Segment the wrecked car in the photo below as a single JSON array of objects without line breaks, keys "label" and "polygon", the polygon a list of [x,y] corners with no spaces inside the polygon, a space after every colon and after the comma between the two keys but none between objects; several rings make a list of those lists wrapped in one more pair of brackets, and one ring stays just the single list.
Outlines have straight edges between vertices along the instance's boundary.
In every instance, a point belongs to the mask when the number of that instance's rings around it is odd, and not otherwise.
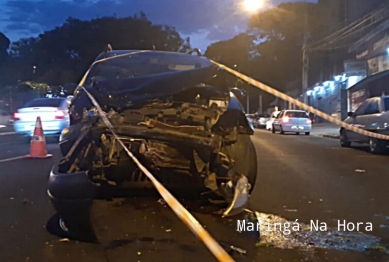
[{"label": "wrecked car", "polygon": [[[53,167],[49,177],[48,194],[59,216],[59,226],[70,237],[80,238],[93,235],[93,227],[90,222],[94,199],[118,197],[131,190],[153,188],[152,183],[139,169],[119,143],[119,138],[136,158],[169,190],[194,191],[200,197],[225,201],[224,215],[229,216],[243,211],[255,184],[257,175],[257,155],[250,137],[253,133],[253,129],[246,117],[238,98],[231,90],[225,71],[201,55],[156,51],[125,51],[107,50],[99,55],[75,90],[69,109],[70,115],[70,126],[62,132],[59,143],[63,159]],[[114,128],[117,137],[109,130],[87,93],[94,97],[103,112]]]}]

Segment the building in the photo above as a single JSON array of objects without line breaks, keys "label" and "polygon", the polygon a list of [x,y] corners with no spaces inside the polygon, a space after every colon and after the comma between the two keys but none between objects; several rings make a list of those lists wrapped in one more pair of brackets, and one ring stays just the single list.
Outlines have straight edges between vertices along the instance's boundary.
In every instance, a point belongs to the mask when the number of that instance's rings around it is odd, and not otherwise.
[{"label": "building", "polygon": [[[326,32],[327,36],[337,30],[342,30],[345,26],[350,25],[348,31],[353,38],[345,39],[349,42],[341,42],[342,45],[348,46],[342,50],[342,55],[331,56],[336,50],[336,48],[328,48],[324,62],[322,77],[307,91],[308,101],[310,105],[330,115],[339,119],[346,119],[348,111],[354,111],[357,106],[365,99],[372,96],[380,95],[386,92],[389,94],[389,87],[376,88],[378,83],[384,83],[385,79],[389,81],[389,73],[382,73],[389,69],[389,0],[319,0],[318,4],[319,8],[323,10],[321,20],[330,22]],[[340,62],[343,66],[338,66]]]}]

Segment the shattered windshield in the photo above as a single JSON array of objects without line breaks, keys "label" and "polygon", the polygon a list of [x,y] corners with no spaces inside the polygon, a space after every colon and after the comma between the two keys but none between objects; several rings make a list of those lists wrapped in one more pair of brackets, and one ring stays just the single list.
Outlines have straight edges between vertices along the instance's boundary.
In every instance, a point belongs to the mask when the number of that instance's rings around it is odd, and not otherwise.
[{"label": "shattered windshield", "polygon": [[98,62],[93,66],[88,74],[85,84],[87,86],[92,84],[93,80],[106,79],[106,80],[119,79],[128,79],[132,78],[165,73],[197,69],[212,66],[212,64],[208,59],[180,54],[148,52],[125,55],[120,55],[116,57],[111,57],[104,61]]}]

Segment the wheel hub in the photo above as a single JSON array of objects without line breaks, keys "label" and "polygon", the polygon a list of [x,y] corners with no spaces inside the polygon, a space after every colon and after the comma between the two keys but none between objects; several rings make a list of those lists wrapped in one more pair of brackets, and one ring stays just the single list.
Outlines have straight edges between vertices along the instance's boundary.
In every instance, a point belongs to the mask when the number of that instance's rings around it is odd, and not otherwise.
[{"label": "wheel hub", "polygon": [[70,231],[69,230],[66,225],[62,218],[59,219],[59,224],[60,228],[66,232]]}]

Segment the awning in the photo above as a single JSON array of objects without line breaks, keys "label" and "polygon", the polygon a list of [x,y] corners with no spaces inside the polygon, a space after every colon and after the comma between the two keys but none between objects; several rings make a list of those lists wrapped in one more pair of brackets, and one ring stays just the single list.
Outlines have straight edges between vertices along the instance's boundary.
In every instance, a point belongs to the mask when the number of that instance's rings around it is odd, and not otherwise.
[{"label": "awning", "polygon": [[348,88],[349,90],[354,89],[356,89],[360,87],[366,86],[373,83],[378,81],[380,80],[387,79],[385,78],[389,77],[389,70],[388,70],[381,72],[367,77],[360,81],[354,85]]}]

